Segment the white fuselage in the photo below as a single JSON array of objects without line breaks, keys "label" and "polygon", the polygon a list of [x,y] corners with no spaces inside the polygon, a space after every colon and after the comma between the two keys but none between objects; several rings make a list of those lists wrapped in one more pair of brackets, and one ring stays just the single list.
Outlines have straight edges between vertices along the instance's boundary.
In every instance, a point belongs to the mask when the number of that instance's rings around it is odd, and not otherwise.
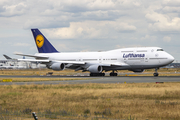
[{"label": "white fuselage", "polygon": [[[156,68],[167,65],[174,61],[174,59],[171,55],[164,51],[163,50],[162,48],[156,47],[142,47],[138,48],[130,48],[118,49],[109,51],[101,52],[81,52],[61,53],[38,53],[34,55],[38,56],[49,57],[49,60],[56,61],[68,61],[85,62],[86,64],[81,66],[84,68],[88,68],[91,65],[96,64],[101,65],[103,66],[104,64],[103,70],[120,70],[127,69],[131,70],[136,69],[145,69]],[[116,66],[105,66],[108,64],[114,65]],[[73,69],[73,67],[70,66],[68,67]]]}]

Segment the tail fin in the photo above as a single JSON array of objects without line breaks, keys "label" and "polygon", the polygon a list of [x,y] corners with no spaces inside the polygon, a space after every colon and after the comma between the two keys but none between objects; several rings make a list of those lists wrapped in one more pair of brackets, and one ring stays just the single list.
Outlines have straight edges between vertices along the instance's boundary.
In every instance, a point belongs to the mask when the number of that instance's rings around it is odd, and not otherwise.
[{"label": "tail fin", "polygon": [[38,29],[31,29],[32,32],[34,37],[37,48],[40,54],[41,53],[51,53],[58,52],[53,46],[46,38]]}]

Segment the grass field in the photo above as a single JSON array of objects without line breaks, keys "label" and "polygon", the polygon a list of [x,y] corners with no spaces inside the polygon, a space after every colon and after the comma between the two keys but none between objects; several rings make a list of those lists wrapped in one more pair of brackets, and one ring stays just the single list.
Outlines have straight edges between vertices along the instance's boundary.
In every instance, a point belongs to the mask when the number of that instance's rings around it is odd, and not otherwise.
[{"label": "grass field", "polygon": [[8,82],[6,81],[11,82],[30,82],[45,81],[60,81],[75,80],[89,80],[94,78],[0,78],[0,82]]},{"label": "grass field", "polygon": [[[127,84],[87,84],[65,85],[20,85],[22,86],[14,85],[0,86],[0,108],[10,110],[19,110],[23,111],[29,109],[36,112],[38,111],[44,113],[53,113],[53,111],[58,111],[62,112],[67,113],[64,117],[68,118],[85,119],[91,119],[95,116],[104,116],[108,118],[118,119],[145,120],[180,120],[180,83],[166,83],[162,84],[148,83],[129,83]],[[68,116],[68,114],[75,114],[78,116]],[[86,118],[80,117],[85,115],[89,117]]]},{"label": "grass field", "polygon": [[[26,70],[0,70],[0,75],[7,75],[12,76],[10,75],[17,76],[15,75],[27,76],[31,76],[35,75],[40,76],[46,76],[48,72],[53,72],[53,75],[78,75],[82,74],[81,71],[75,72],[72,70],[57,71],[53,71],[48,69],[41,69],[43,70],[37,69],[28,69]],[[93,79],[91,78],[7,78],[0,78],[0,82],[3,82],[3,80],[12,80],[12,82],[27,82],[44,81],[57,81],[78,80]],[[125,70],[119,71],[119,76],[153,76],[154,70],[152,69],[148,70],[146,70],[142,73],[144,74],[137,74],[130,71]],[[169,69],[163,68],[165,69],[160,69],[159,72],[160,75],[158,76],[180,76],[180,69]]]},{"label": "grass field", "polygon": [[[53,75],[78,75],[83,73],[80,71],[69,70],[58,71],[54,71],[49,69],[32,69],[18,70],[14,70],[2,69],[4,70],[0,70],[0,75],[19,75],[30,76],[34,75],[45,76],[47,73],[52,72],[53,72]],[[158,71],[160,76],[180,76],[180,68],[160,68]],[[134,76],[132,75],[139,76],[153,76],[154,70],[155,69],[148,69],[143,72],[143,74],[134,74],[134,72],[126,70],[119,70],[118,73],[122,76],[126,76],[126,72],[127,73],[128,73],[127,75]],[[85,72],[88,73],[90,72]]]},{"label": "grass field", "polygon": [[[19,118],[11,116],[13,117],[10,119],[20,119],[31,120],[33,116],[28,116],[28,114],[34,111],[40,113],[45,114],[38,119],[56,119],[59,114],[62,118],[79,119],[95,120],[100,119],[114,119],[137,120],[180,120],[180,83],[166,83],[162,84],[148,83],[142,83],[112,84],[84,84],[66,85],[62,84],[56,85],[10,85],[0,86],[0,119],[7,116],[7,111],[19,111],[18,114],[24,112],[25,116]],[[81,71],[75,72],[71,70],[59,71],[54,71],[46,69],[41,70],[37,69],[33,70],[1,70],[0,75],[45,75],[49,72],[53,72],[53,75],[76,75],[81,73]],[[13,82],[42,81],[65,80],[79,80],[79,78],[12,78]],[[179,76],[180,69],[164,69],[159,69],[160,76]],[[133,74],[133,72],[128,71],[124,70],[122,71],[118,71],[122,76],[126,76],[126,72],[128,76],[151,76],[154,71],[150,69],[143,72],[146,74]],[[54,116],[48,117],[47,114],[54,114]],[[81,79],[87,79],[86,77]]]},{"label": "grass field", "polygon": [[26,76],[39,75],[44,76],[48,74],[46,73],[53,72],[53,75],[72,75],[77,74],[82,72],[80,71],[75,72],[72,70],[67,70],[59,71],[55,71],[48,69],[21,69],[17,70],[11,69],[4,69],[0,70],[0,75],[22,75]]}]

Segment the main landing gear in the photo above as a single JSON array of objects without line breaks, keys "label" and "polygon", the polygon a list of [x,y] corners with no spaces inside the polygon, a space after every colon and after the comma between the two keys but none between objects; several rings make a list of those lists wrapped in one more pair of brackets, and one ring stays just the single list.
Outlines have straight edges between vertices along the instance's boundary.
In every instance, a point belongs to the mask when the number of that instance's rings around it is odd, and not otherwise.
[{"label": "main landing gear", "polygon": [[158,68],[155,68],[155,72],[154,75],[153,73],[154,77],[158,77],[159,73],[157,72]]},{"label": "main landing gear", "polygon": [[110,76],[117,76],[118,74],[116,72],[115,74],[113,70],[110,74]]},{"label": "main landing gear", "polygon": [[90,73],[90,76],[105,76],[105,73]]},{"label": "main landing gear", "polygon": [[[90,73],[90,76],[105,76],[105,73]],[[110,76],[117,76],[118,74],[113,71],[110,73]]]}]

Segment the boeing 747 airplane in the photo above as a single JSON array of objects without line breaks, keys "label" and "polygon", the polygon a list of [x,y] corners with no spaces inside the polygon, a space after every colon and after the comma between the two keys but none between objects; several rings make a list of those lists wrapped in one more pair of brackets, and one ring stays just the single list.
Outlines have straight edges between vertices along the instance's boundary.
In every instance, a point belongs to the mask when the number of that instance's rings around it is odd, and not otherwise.
[{"label": "boeing 747 airplane", "polygon": [[129,48],[117,49],[108,51],[100,52],[69,52],[69,53],[57,51],[53,46],[46,38],[38,29],[31,29],[32,32],[34,37],[37,48],[39,53],[37,53],[34,55],[17,54],[17,55],[32,57],[36,58],[34,59],[19,59],[17,60],[27,61],[31,61],[40,62],[45,65],[50,69],[58,71],[63,70],[66,68],[70,69],[74,69],[75,71],[82,70],[82,72],[88,71],[90,72],[90,76],[103,76],[106,74],[103,72],[112,71],[109,76],[117,76],[116,70],[129,70],[135,72],[142,72],[146,69],[150,69],[155,68],[155,71],[154,76],[158,76],[159,75],[157,71],[159,67],[165,66],[173,62],[174,61],[174,57],[169,54],[162,49],[163,48],[155,47],[149,47]]}]

